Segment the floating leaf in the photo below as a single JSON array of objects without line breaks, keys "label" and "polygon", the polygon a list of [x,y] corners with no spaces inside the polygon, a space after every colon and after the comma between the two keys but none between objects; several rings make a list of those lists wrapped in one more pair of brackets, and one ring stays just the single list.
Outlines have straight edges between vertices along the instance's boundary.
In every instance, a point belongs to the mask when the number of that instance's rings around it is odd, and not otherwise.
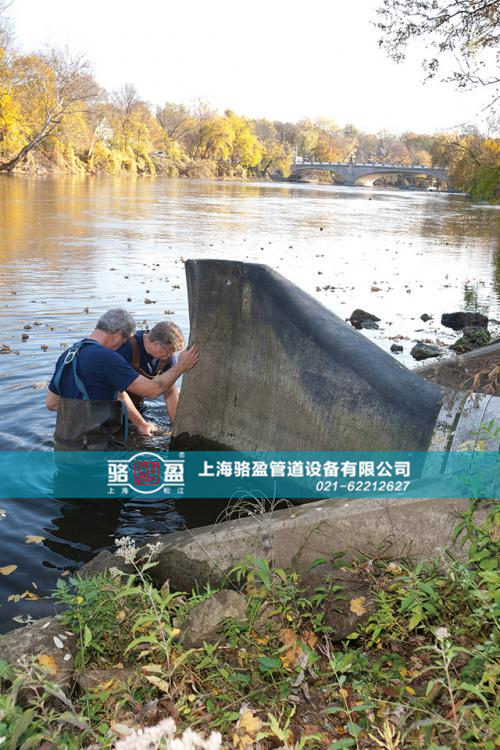
[{"label": "floating leaf", "polygon": [[366,598],[364,596],[357,598],[350,600],[350,611],[359,616],[360,616],[366,613],[365,602],[366,604]]},{"label": "floating leaf", "polygon": [[27,535],[25,538],[26,543],[30,544],[31,543],[37,543],[37,544],[42,542],[45,541],[45,537],[34,535]]},{"label": "floating leaf", "polygon": [[16,565],[6,565],[8,566],[0,567],[0,574],[6,576],[10,575],[12,573],[16,570],[18,566]]}]

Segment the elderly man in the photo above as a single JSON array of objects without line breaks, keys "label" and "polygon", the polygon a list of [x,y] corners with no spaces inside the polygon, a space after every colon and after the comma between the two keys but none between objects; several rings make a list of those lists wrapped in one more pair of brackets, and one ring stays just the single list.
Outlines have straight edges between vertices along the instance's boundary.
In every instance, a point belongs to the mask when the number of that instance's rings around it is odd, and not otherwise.
[{"label": "elderly man", "polygon": [[[174,322],[164,321],[155,325],[150,331],[142,330],[136,331],[117,351],[137,372],[147,378],[151,378],[172,368],[177,362],[176,353],[184,348],[184,337],[180,328]],[[156,429],[155,425],[145,420],[138,410],[143,403],[143,399],[134,394],[130,397],[124,392],[123,397],[127,406],[130,420],[136,427],[140,434],[149,435]],[[175,383],[163,395],[167,410],[167,414],[171,423],[175,420],[180,391]]]},{"label": "elderly man", "polygon": [[116,350],[126,342],[135,329],[135,323],[131,315],[125,310],[118,308],[107,311],[98,321],[95,329],[90,336],[76,343],[59,357],[46,397],[46,405],[49,410],[58,411],[55,436],[55,448],[59,450],[106,450],[123,447],[123,442],[119,437],[123,419],[123,406],[120,400],[121,395],[126,389],[137,396],[154,398],[169,391],[180,375],[193,367],[198,362],[199,354],[196,345],[181,352],[176,363],[165,372],[150,379],[137,373]]}]

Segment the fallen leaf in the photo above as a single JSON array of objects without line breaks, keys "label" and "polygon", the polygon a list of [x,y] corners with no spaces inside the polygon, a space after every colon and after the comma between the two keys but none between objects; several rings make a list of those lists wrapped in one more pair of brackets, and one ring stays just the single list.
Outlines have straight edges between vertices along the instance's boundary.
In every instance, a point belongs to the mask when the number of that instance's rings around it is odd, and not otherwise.
[{"label": "fallen leaf", "polygon": [[34,535],[27,535],[25,538],[26,543],[30,544],[31,543],[37,543],[37,544],[42,542],[45,541],[45,537]]},{"label": "fallen leaf", "polygon": [[116,622],[121,623],[125,620],[126,616],[126,612],[123,610],[122,610],[117,613],[115,618]]},{"label": "fallen leaf", "polygon": [[161,678],[154,675],[146,675],[146,679],[155,686],[163,692],[170,693],[170,686],[166,681]]},{"label": "fallen leaf", "polygon": [[53,675],[57,675],[57,663],[52,655],[40,654],[38,657],[38,661],[40,665],[46,669]]},{"label": "fallen leaf", "polygon": [[162,666],[158,664],[148,664],[142,666],[142,671],[146,673],[152,672],[155,673],[161,673],[163,670]]},{"label": "fallen leaf", "polygon": [[366,613],[365,602],[366,604],[366,598],[364,596],[357,598],[350,600],[350,611],[359,616],[360,616]]},{"label": "fallen leaf", "polygon": [[7,576],[14,572],[17,568],[19,566],[15,565],[9,565],[0,568],[0,574],[3,575]]}]

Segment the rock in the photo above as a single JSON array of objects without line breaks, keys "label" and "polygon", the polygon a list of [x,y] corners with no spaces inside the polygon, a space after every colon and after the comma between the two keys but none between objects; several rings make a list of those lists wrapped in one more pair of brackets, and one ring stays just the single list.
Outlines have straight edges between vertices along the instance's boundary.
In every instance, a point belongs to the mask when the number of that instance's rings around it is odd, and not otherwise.
[{"label": "rock", "polygon": [[24,330],[31,330],[32,328],[32,326],[30,325],[25,325],[23,326]]},{"label": "rock", "polygon": [[194,607],[184,621],[181,627],[180,641],[188,648],[202,646],[204,642],[215,642],[221,640],[222,636],[219,631],[222,621],[227,618],[233,618],[240,621],[246,619],[246,600],[244,595],[231,590],[222,590]]},{"label": "rock", "polygon": [[74,667],[74,658],[77,647],[77,637],[68,631],[56,617],[45,617],[30,624],[10,632],[0,637],[0,650],[1,658],[14,666],[21,658],[34,657],[39,664],[46,667],[52,680],[64,689],[69,689]]},{"label": "rock", "polygon": [[103,684],[112,680],[116,683],[122,683],[127,686],[133,679],[135,674],[135,670],[131,668],[115,668],[104,669],[89,669],[77,675],[76,680],[81,690],[87,692],[96,688]]},{"label": "rock", "polygon": [[29,338],[29,334],[23,333],[21,335],[21,340],[24,341],[28,340]]},{"label": "rock", "polygon": [[93,559],[86,563],[78,570],[78,574],[82,577],[91,577],[108,570],[113,567],[125,573],[133,573],[134,571],[133,566],[126,564],[123,559],[118,557],[111,552],[106,550],[104,550],[99,553]]},{"label": "rock", "polygon": [[392,344],[390,348],[390,351],[394,353],[401,352],[403,351],[403,346],[396,344]]},{"label": "rock", "polygon": [[417,342],[417,344],[411,349],[410,354],[418,361],[442,355],[443,351],[439,347],[432,345],[426,344],[421,342]]},{"label": "rock", "polygon": [[316,587],[333,584],[334,587],[339,585],[343,588],[328,594],[323,606],[325,613],[325,624],[332,628],[331,637],[333,641],[341,641],[366,622],[375,610],[375,605],[370,593],[369,585],[357,576],[337,569],[332,569],[327,565],[320,565],[302,576],[302,581],[306,584],[308,593],[312,595]]},{"label": "rock", "polygon": [[456,313],[443,314],[441,317],[441,324],[446,327],[452,328],[454,330],[461,330],[470,326],[482,328],[487,328],[489,322],[487,317],[479,313],[465,312],[454,312]]},{"label": "rock", "polygon": [[362,329],[379,329],[379,325],[375,321],[371,320],[363,320],[360,325],[361,330]]},{"label": "rock", "polygon": [[425,313],[421,315],[420,318],[423,322],[428,322],[426,321],[432,320],[432,316],[431,316],[426,313]]},{"label": "rock", "polygon": [[349,320],[354,328],[360,329],[363,322],[368,321],[379,322],[380,318],[376,316],[361,309],[355,309],[348,320]]},{"label": "rock", "polygon": [[480,327],[469,326],[464,328],[462,337],[448,347],[458,353],[463,353],[471,351],[487,345],[491,342],[491,335],[487,329]]}]

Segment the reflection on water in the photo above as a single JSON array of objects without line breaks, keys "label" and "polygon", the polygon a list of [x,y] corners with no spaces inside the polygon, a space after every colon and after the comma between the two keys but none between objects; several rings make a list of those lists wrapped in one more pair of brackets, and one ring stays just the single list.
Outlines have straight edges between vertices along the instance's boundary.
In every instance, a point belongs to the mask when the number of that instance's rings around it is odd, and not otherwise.
[{"label": "reflection on water", "polygon": [[[185,181],[173,179],[123,178],[25,178],[0,175],[0,343],[9,346],[12,353],[0,354],[0,450],[51,450],[54,416],[44,408],[44,389],[61,349],[90,332],[100,314],[112,306],[126,306],[142,326],[165,318],[165,311],[188,332],[188,315],[183,259],[197,257],[229,258],[265,263],[287,276],[344,319],[358,306],[381,317],[380,330],[364,333],[387,351],[397,335],[405,350],[400,361],[413,367],[409,352],[416,339],[426,338],[447,345],[457,337],[439,325],[441,313],[474,308],[500,319],[500,251],[498,243],[499,209],[472,205],[461,197],[412,192],[290,184]],[[52,586],[58,572],[91,557],[96,551],[109,547],[116,534],[149,535],[212,521],[219,509],[186,501],[175,508],[166,501],[154,505],[140,499],[114,504],[107,501],[0,501],[7,514],[0,522],[1,565],[18,564],[16,572],[0,581],[0,620],[12,616],[12,605],[4,607],[6,595],[32,589],[33,580],[43,592]],[[165,426],[164,408],[159,400],[148,407],[148,417]],[[26,533],[46,537],[44,544],[25,544]],[[146,447],[161,449],[165,441],[158,437]],[[425,325],[419,318],[425,312],[435,318]],[[202,358],[211,356],[200,341]]]}]

